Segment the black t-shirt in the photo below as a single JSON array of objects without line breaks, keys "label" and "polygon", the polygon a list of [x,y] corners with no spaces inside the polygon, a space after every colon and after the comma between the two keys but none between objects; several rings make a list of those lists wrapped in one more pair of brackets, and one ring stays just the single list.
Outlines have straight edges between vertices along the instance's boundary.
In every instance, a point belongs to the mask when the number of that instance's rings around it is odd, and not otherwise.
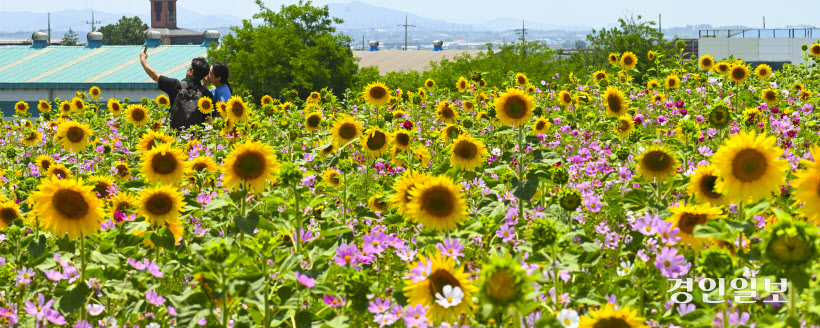
[{"label": "black t-shirt", "polygon": [[[171,78],[164,76],[160,76],[158,80],[158,86],[159,90],[165,92],[168,96],[171,106],[175,103],[175,99],[182,87],[179,80]],[[191,86],[196,86],[200,88],[202,93],[204,97],[208,97],[213,100],[214,98],[213,94],[205,87],[201,85],[199,81],[194,82],[190,81],[186,82]],[[211,112],[213,116],[213,113],[218,111]]]}]

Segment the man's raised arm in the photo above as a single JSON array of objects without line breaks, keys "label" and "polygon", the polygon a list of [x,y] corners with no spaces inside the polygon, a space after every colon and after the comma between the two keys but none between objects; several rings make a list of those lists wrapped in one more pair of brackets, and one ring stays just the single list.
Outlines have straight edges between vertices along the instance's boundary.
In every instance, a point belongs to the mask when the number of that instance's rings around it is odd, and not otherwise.
[{"label": "man's raised arm", "polygon": [[144,51],[140,53],[139,58],[142,65],[145,71],[153,81],[157,82],[159,78],[159,75],[155,69],[148,64],[147,59],[148,58],[147,51],[148,46],[146,44]]}]

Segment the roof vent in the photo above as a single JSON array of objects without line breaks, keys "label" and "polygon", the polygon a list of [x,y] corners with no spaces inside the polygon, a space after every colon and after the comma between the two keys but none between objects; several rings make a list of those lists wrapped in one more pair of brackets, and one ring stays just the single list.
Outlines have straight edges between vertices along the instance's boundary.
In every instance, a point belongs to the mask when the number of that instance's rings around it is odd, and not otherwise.
[{"label": "roof vent", "polygon": [[368,51],[370,52],[379,51],[379,41],[373,40],[372,39],[369,43],[369,47]]},{"label": "roof vent", "polygon": [[36,32],[32,34],[32,48],[43,48],[47,46],[48,46],[50,40],[48,40],[48,34],[44,32]]},{"label": "roof vent", "polygon": [[89,48],[98,48],[102,46],[103,34],[100,32],[96,31],[92,31],[87,34],[87,41],[88,39],[87,47]]},{"label": "roof vent", "polygon": [[147,45],[151,47],[156,47],[160,45],[161,45],[161,39],[162,35],[160,31],[150,29],[145,32],[146,44]]},{"label": "roof vent", "polygon": [[433,47],[432,51],[443,51],[443,41],[439,40],[435,40],[434,42],[433,40]]},{"label": "roof vent", "polygon": [[206,30],[203,34],[204,41],[202,45],[204,47],[208,47],[212,43],[218,43],[219,41],[220,36],[220,32],[215,30]]}]

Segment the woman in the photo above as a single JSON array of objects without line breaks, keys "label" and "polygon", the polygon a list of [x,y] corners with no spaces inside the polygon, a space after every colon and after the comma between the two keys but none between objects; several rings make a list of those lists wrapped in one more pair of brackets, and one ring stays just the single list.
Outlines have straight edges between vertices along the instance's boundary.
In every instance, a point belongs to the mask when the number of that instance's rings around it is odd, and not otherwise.
[{"label": "woman", "polygon": [[[213,84],[215,88],[209,89],[214,96],[214,102],[228,102],[232,95],[232,88],[229,82],[229,71],[228,66],[221,62],[217,62],[211,66],[210,71],[207,78],[209,82]],[[214,115],[219,115],[218,113]]]}]

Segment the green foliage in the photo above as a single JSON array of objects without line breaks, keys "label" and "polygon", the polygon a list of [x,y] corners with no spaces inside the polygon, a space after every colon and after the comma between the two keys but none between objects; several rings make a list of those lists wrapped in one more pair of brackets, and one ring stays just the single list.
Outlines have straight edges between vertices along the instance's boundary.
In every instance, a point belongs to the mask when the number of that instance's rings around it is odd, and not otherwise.
[{"label": "green foliage", "polygon": [[312,6],[311,1],[281,7],[278,12],[265,7],[261,0],[257,0],[260,10],[253,18],[262,20],[262,24],[254,25],[249,19],[243,20],[242,26],[232,28],[233,33],[225,36],[220,46],[212,45],[207,54],[212,60],[226,62],[231,70],[232,84],[239,89],[248,90],[256,100],[267,94],[278,98],[288,90],[296,90],[302,99],[312,91],[327,87],[333,89],[339,97],[343,91],[350,86],[357,68],[352,52],[347,45],[353,40],[343,34],[337,33],[333,24],[343,23],[341,19],[331,17],[327,6],[320,8]]},{"label": "green foliage", "polygon": [[107,45],[140,45],[145,43],[145,38],[144,33],[149,27],[139,17],[135,16],[130,18],[124,16],[116,23],[103,26],[97,30],[104,35],[103,43]]},{"label": "green foliage", "polygon": [[62,41],[62,45],[67,46],[75,46],[77,45],[79,40],[78,35],[77,33],[72,30],[74,29],[69,28],[69,31],[63,36]]}]

